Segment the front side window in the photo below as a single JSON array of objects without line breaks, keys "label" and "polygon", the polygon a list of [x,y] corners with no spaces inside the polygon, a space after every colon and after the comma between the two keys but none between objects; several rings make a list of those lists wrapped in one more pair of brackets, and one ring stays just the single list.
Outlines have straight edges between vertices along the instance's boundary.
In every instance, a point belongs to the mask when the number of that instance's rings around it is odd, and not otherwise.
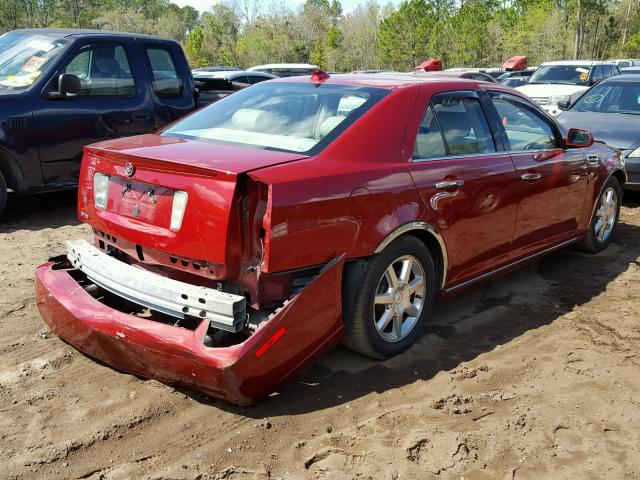
[{"label": "front side window", "polygon": [[599,65],[598,65],[594,67],[593,72],[592,79],[592,83],[597,83],[603,80],[604,79],[603,66]]},{"label": "front side window", "polygon": [[74,55],[63,70],[64,73],[70,73],[79,77],[81,82],[81,91],[73,96],[92,96],[125,97],[134,95],[136,91],[134,79],[126,53],[123,46],[115,44],[96,44],[83,47],[79,52]]},{"label": "front side window", "polygon": [[534,150],[551,149],[556,148],[554,132],[549,123],[533,110],[529,109],[517,101],[512,101],[505,98],[493,98],[493,103],[497,111],[507,135],[511,151]]},{"label": "front side window", "polygon": [[285,151],[314,154],[325,146],[387,94],[388,90],[376,88],[328,84],[264,82],[240,91],[193,114],[164,131],[162,135]]},{"label": "front side window", "polygon": [[636,82],[627,82],[614,79],[595,86],[579,99],[570,109],[574,111],[583,111],[607,113],[619,113],[640,115],[640,83]]},{"label": "front side window", "polygon": [[19,32],[11,32],[0,36],[0,90],[5,92],[26,90],[38,79],[45,70],[62,52],[68,46],[68,41],[63,38],[59,38],[48,35]]},{"label": "front side window", "polygon": [[587,85],[591,68],[589,64],[583,65],[544,65],[539,67],[531,77],[530,84],[560,84],[583,85]]},{"label": "front side window", "polygon": [[492,135],[482,108],[478,99],[470,97],[460,97],[445,94],[436,96],[433,101],[433,107],[445,139],[448,155],[482,154],[496,151]]},{"label": "front side window", "polygon": [[182,79],[178,73],[172,58],[170,52],[162,48],[147,48],[146,50],[148,59],[150,64],[153,76],[152,87],[154,92],[157,96],[162,98],[181,97],[184,90],[184,84]]}]

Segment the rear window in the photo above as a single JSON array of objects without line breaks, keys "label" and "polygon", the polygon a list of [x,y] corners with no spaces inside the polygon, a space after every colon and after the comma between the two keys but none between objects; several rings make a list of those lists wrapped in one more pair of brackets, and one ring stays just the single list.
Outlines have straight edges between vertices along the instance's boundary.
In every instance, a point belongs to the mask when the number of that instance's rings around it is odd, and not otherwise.
[{"label": "rear window", "polygon": [[274,83],[268,82],[259,84],[234,94],[180,121],[164,131],[163,135],[300,153],[315,154],[327,145],[389,92],[383,89],[364,87],[326,84],[317,86],[311,83]]},{"label": "rear window", "polygon": [[181,97],[184,89],[183,81],[178,74],[170,53],[166,50],[162,48],[147,48],[147,54],[153,75],[152,87],[157,96],[162,98]]}]

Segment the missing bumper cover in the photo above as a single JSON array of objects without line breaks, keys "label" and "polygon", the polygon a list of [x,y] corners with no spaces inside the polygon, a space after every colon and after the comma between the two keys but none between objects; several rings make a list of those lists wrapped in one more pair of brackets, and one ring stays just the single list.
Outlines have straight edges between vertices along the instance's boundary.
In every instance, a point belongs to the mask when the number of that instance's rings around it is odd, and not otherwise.
[{"label": "missing bumper cover", "polygon": [[213,327],[236,333],[243,329],[246,318],[246,301],[244,297],[181,282],[126,264],[110,256],[83,240],[66,241],[68,253],[67,257],[72,266],[85,273],[87,277],[101,287],[117,295],[130,301],[178,318],[184,318],[186,314],[209,319]]}]

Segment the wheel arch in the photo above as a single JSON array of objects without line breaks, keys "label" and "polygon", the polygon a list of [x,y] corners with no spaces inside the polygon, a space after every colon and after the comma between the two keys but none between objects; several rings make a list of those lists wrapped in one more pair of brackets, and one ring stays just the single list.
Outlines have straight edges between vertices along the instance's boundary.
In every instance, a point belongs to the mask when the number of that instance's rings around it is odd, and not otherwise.
[{"label": "wheel arch", "polygon": [[427,248],[432,255],[436,267],[440,276],[438,284],[441,290],[445,288],[448,268],[448,256],[445,242],[442,236],[435,227],[425,222],[416,221],[402,225],[391,232],[379,244],[374,251],[375,254],[382,252],[388,245],[398,238],[404,235],[410,235],[419,239]]},{"label": "wheel arch", "polygon": [[12,155],[0,146],[0,172],[4,178],[7,187],[17,191],[25,190],[27,187],[22,171]]}]

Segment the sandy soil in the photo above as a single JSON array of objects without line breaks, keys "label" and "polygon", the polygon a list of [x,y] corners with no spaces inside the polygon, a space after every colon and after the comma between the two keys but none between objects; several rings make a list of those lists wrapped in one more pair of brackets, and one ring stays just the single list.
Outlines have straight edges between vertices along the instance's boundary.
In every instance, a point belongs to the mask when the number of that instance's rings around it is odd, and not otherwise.
[{"label": "sandy soil", "polygon": [[64,239],[88,236],[88,228],[77,223],[72,192],[12,202],[0,228],[0,478],[95,479],[151,478],[156,479],[454,479],[458,480],[531,479],[640,480],[640,251],[640,207],[637,196],[626,202],[618,235],[608,250],[594,257],[566,249],[527,269],[475,289],[440,305],[432,322],[418,344],[405,355],[380,364],[339,348],[260,405],[240,408],[111,370],[86,358],[49,333],[39,318],[33,299],[33,268],[50,256],[62,252]]}]

